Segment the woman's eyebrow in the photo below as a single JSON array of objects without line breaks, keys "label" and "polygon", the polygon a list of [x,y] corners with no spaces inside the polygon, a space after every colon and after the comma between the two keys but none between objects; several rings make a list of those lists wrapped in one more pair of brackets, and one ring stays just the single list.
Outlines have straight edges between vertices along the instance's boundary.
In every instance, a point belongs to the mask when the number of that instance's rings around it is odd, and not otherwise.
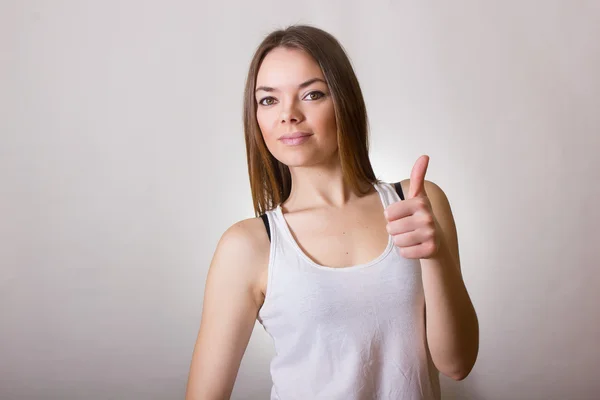
[{"label": "woman's eyebrow", "polygon": [[[326,84],[326,83],[323,79],[319,78],[312,78],[302,83],[297,87],[302,88],[304,88],[314,83],[319,81]],[[254,91],[257,92],[261,90],[268,92],[278,91],[277,90],[277,89],[271,87],[265,86],[260,86]]]}]

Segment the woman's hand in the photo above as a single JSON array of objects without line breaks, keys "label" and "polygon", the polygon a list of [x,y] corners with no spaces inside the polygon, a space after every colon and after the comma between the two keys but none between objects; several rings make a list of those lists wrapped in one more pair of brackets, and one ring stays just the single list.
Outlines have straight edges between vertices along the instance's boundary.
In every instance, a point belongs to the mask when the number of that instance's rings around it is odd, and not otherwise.
[{"label": "woman's hand", "polygon": [[404,201],[399,201],[388,206],[384,214],[388,221],[387,228],[388,233],[392,235],[394,244],[398,247],[401,255],[406,258],[413,259],[426,259],[434,257],[438,252],[442,243],[442,231],[434,215],[430,201],[424,189],[425,176],[429,161],[429,157],[425,155],[420,157],[416,162],[411,172],[409,193]]}]

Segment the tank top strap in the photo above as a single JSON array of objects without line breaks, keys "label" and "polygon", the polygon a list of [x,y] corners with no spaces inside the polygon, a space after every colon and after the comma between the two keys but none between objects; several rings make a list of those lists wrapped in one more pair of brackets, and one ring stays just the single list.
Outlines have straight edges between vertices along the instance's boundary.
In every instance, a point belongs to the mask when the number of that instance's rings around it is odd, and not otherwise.
[{"label": "tank top strap", "polygon": [[377,189],[381,197],[382,202],[384,205],[384,207],[388,207],[389,205],[394,203],[400,201],[404,200],[404,196],[401,188],[399,183],[392,184],[383,181],[374,184],[375,188]]}]

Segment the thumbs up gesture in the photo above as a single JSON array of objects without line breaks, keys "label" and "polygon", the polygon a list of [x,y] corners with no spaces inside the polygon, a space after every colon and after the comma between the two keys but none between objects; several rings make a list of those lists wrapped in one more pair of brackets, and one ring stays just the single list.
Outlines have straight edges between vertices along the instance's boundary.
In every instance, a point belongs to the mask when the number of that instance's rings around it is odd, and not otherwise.
[{"label": "thumbs up gesture", "polygon": [[384,214],[388,222],[387,227],[388,233],[392,235],[394,244],[398,247],[401,255],[406,258],[415,259],[426,259],[434,257],[440,248],[442,232],[434,215],[430,201],[424,189],[426,173],[429,161],[429,157],[425,155],[420,157],[415,163],[410,176],[410,187],[408,195],[405,200],[390,204],[386,209]]}]

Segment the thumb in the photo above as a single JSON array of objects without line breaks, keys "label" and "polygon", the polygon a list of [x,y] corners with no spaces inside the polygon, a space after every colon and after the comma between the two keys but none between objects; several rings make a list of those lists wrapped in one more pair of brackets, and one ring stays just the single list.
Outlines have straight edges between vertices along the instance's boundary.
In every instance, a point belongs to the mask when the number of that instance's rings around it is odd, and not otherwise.
[{"label": "thumb", "polygon": [[409,199],[419,196],[425,195],[424,189],[424,185],[425,177],[429,162],[429,156],[425,155],[418,159],[413,167],[410,177],[410,184],[408,198]]}]

